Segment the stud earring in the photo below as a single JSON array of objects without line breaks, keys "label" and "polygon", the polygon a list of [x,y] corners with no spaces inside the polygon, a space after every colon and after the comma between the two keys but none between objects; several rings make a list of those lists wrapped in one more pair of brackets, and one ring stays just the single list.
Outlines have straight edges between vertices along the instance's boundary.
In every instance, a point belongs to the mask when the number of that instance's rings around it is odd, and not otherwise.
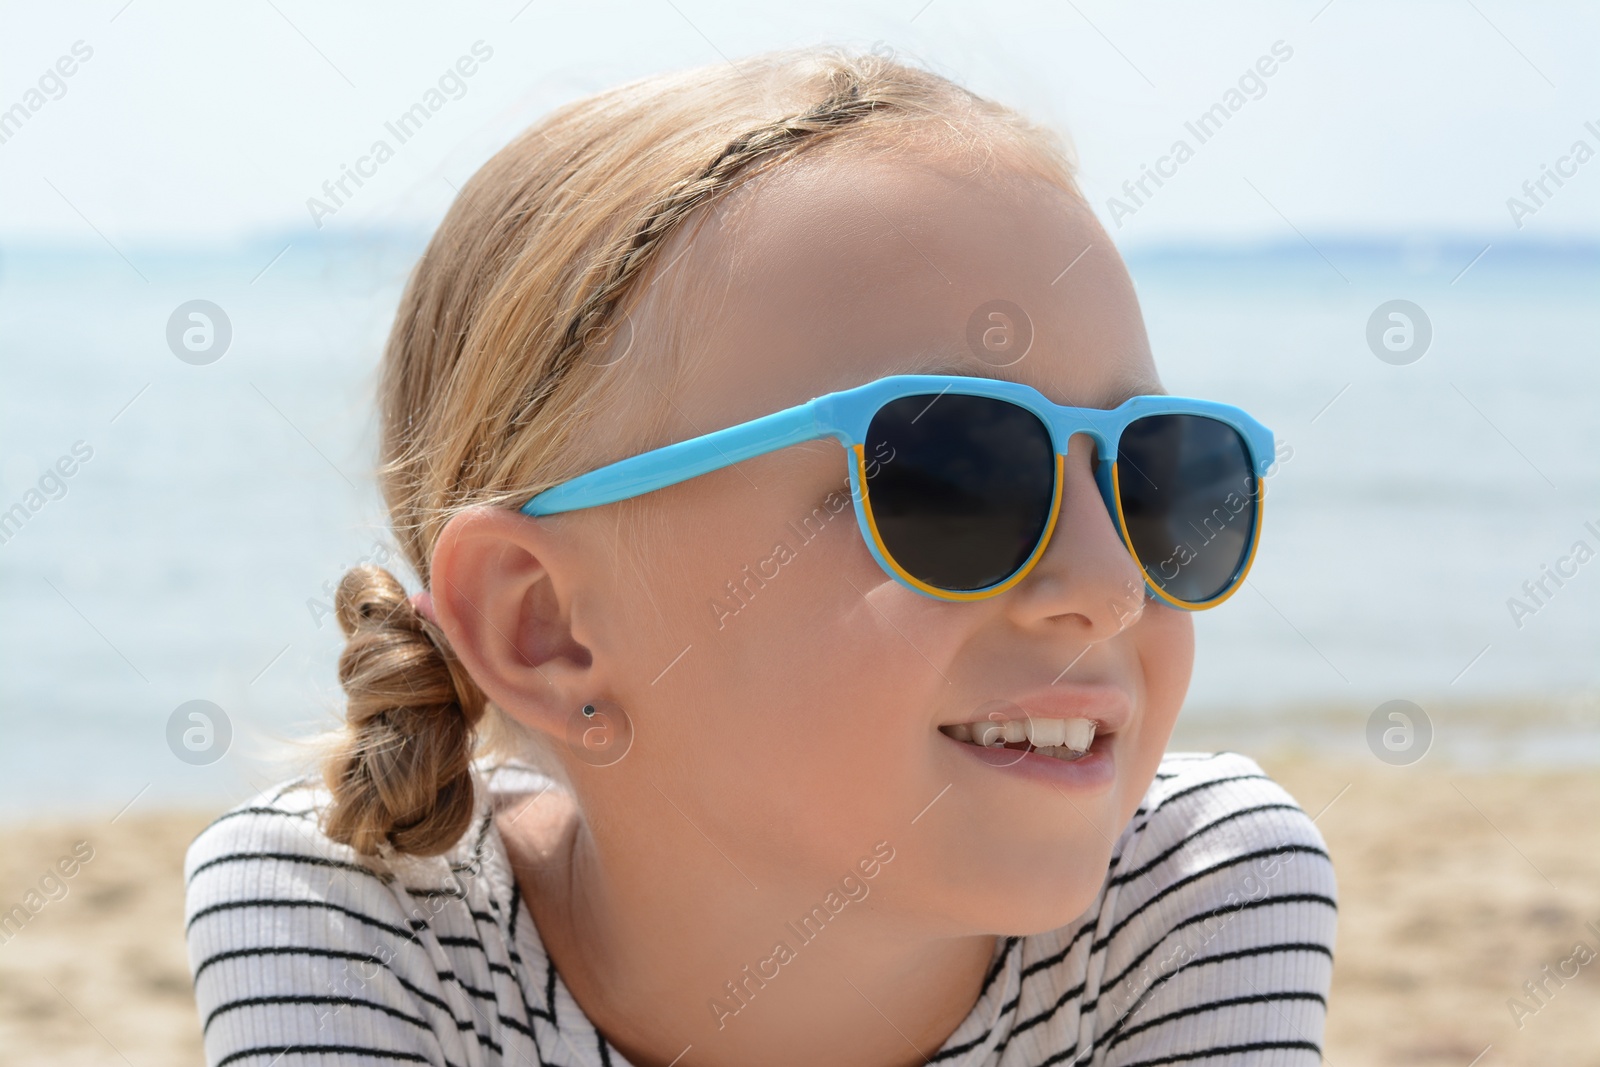
[{"label": "stud earring", "polygon": [[577,758],[593,766],[608,766],[620,760],[630,748],[633,737],[633,726],[629,717],[620,705],[605,699],[594,699],[579,706],[569,719],[566,730],[568,747]]}]

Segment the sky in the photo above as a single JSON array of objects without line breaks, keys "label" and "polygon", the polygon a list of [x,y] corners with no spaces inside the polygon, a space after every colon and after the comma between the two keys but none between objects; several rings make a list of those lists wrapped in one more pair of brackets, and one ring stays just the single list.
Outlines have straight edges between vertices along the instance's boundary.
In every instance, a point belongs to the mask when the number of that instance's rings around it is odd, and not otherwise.
[{"label": "sky", "polygon": [[[1469,0],[1303,0],[1206,4],[933,0],[751,5],[714,0],[641,0],[633,3],[315,4],[299,0],[244,0],[229,4],[110,0],[93,4],[0,4],[0,242],[185,246],[317,228],[330,238],[372,227],[431,228],[465,179],[496,149],[554,105],[632,78],[785,46],[827,42],[891,49],[1067,132],[1080,158],[1082,185],[1118,244],[1281,241],[1319,235],[1381,238],[1449,234],[1491,241],[1587,241],[1600,237],[1600,163],[1576,147],[1600,152],[1600,5]],[[382,138],[395,149],[331,214],[309,203]],[[434,90],[446,80],[427,124],[401,144],[385,127]],[[1227,120],[1209,131],[1190,126],[1219,103]]]}]

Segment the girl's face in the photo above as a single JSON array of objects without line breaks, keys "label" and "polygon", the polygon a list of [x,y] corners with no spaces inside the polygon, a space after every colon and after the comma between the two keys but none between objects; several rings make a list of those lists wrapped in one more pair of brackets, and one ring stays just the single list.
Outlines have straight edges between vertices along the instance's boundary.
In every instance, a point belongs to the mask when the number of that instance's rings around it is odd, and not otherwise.
[{"label": "girl's face", "polygon": [[[789,448],[649,495],[633,543],[621,551],[595,534],[613,527],[603,510],[561,517],[577,548],[564,578],[573,638],[590,653],[588,693],[619,704],[632,722],[632,749],[609,767],[568,759],[590,830],[601,844],[670,840],[673,864],[701,864],[709,881],[775,887],[814,903],[885,842],[893,857],[870,883],[880,914],[944,936],[1032,933],[1064,925],[1086,910],[1103,881],[1112,843],[1133,814],[1157,767],[1191,676],[1193,630],[1187,614],[1150,600],[1094,484],[1090,441],[1075,437],[1068,452],[1064,500],[1052,541],[1037,566],[1009,592],[973,603],[932,600],[888,578],[864,545],[849,504],[845,451],[832,439]],[[1131,283],[1110,241],[1079,198],[1030,178],[965,177],[956,166],[826,154],[760,177],[660,251],[669,268],[633,311],[635,357],[671,325],[687,348],[662,439],[636,442],[639,449],[698,435],[896,372],[921,371],[992,376],[1028,384],[1060,404],[1108,408],[1135,394],[1161,392]],[[1010,701],[1045,717],[1043,693],[1108,724],[1096,742],[1098,769],[1046,777],[986,763],[939,727],[982,718],[992,702]],[[1014,304],[1009,320],[988,318],[994,300]]]}]

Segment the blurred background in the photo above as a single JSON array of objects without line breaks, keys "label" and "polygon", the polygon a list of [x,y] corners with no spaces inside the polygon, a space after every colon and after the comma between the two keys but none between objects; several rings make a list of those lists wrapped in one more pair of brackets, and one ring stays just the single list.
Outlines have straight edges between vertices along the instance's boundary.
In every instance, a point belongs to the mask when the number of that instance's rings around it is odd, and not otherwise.
[{"label": "blurred background", "polygon": [[[1600,953],[1600,656],[1600,67],[1600,8],[1574,2],[1312,0],[1212,4],[935,0],[762,6],[691,0],[606,4],[319,5],[283,0],[218,5],[113,0],[69,6],[0,4],[0,842],[0,1062],[201,1062],[181,935],[181,851],[206,820],[292,770],[281,751],[340,716],[331,587],[357,561],[399,563],[374,481],[376,364],[405,276],[463,180],[510,138],[553,106],[634,77],[809,42],[891,50],[1067,131],[1081,163],[1081,184],[1132,270],[1167,389],[1241,404],[1277,432],[1282,462],[1268,482],[1267,537],[1247,586],[1222,610],[1197,615],[1198,667],[1174,747],[1233,748],[1256,756],[1317,816],[1341,875],[1341,945],[1329,1034],[1330,1063],[1599,1063],[1600,976],[1523,988],[1583,942]],[[39,881],[81,841],[94,855],[59,893]],[[427,121],[400,132],[393,124],[420,102]],[[393,155],[362,164],[381,140]]]}]

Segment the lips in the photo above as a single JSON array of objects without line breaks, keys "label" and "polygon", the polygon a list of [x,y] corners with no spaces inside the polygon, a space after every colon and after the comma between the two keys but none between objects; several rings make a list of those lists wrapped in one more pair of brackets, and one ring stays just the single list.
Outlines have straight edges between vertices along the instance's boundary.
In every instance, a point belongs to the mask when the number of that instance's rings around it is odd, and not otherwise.
[{"label": "lips", "polygon": [[1011,698],[996,698],[979,705],[967,714],[950,719],[940,724],[940,728],[964,724],[973,727],[1007,719],[1025,721],[1029,719],[1062,720],[1086,719],[1094,723],[1097,735],[1113,734],[1123,728],[1131,718],[1131,702],[1124,690],[1114,685],[1057,686],[1021,694]]}]

